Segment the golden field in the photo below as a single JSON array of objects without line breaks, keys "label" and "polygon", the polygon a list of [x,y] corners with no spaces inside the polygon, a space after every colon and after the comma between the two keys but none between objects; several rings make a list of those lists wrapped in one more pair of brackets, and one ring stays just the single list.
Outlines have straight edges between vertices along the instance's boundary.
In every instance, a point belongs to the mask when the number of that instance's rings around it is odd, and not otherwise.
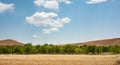
[{"label": "golden field", "polygon": [[0,65],[119,65],[116,61],[120,59],[120,55],[0,55]]}]

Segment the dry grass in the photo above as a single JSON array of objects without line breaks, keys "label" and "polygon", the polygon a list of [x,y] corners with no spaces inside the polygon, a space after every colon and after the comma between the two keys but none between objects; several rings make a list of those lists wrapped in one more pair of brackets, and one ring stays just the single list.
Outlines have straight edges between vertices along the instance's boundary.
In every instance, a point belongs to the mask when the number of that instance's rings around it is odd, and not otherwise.
[{"label": "dry grass", "polygon": [[0,65],[116,65],[116,60],[119,59],[120,59],[120,55],[0,55]]}]

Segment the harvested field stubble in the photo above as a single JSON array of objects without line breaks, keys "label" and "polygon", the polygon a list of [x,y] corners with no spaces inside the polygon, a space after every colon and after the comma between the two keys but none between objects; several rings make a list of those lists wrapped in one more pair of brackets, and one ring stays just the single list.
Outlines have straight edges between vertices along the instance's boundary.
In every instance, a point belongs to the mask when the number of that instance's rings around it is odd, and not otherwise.
[{"label": "harvested field stubble", "polygon": [[120,55],[0,55],[0,65],[117,65],[116,62],[117,59],[120,59]]}]

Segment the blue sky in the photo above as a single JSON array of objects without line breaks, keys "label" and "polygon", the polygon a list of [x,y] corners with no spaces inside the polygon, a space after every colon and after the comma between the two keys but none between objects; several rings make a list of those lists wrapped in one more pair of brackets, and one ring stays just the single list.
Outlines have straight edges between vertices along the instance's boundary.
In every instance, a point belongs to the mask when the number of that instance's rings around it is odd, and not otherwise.
[{"label": "blue sky", "polygon": [[113,38],[119,38],[120,36],[120,0],[0,0],[0,40],[7,39],[13,39],[22,42],[26,43],[41,44],[47,43],[54,44],[73,43],[78,42],[82,42],[92,40],[104,39]]}]

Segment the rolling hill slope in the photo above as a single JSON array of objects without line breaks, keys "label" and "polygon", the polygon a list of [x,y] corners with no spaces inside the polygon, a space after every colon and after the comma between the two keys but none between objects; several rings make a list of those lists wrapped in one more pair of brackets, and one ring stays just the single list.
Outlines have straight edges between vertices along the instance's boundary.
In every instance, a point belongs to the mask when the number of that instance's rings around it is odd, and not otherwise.
[{"label": "rolling hill slope", "polygon": [[10,46],[14,46],[12,45],[19,46],[23,46],[24,44],[17,41],[10,39],[6,39],[8,40],[0,40],[0,46],[6,46],[4,45]]},{"label": "rolling hill slope", "polygon": [[90,45],[103,46],[112,46],[116,45],[120,46],[120,38],[115,38],[111,39],[107,39],[101,40],[91,41],[80,43],[73,43],[70,45],[79,45],[77,46],[84,45]]}]

